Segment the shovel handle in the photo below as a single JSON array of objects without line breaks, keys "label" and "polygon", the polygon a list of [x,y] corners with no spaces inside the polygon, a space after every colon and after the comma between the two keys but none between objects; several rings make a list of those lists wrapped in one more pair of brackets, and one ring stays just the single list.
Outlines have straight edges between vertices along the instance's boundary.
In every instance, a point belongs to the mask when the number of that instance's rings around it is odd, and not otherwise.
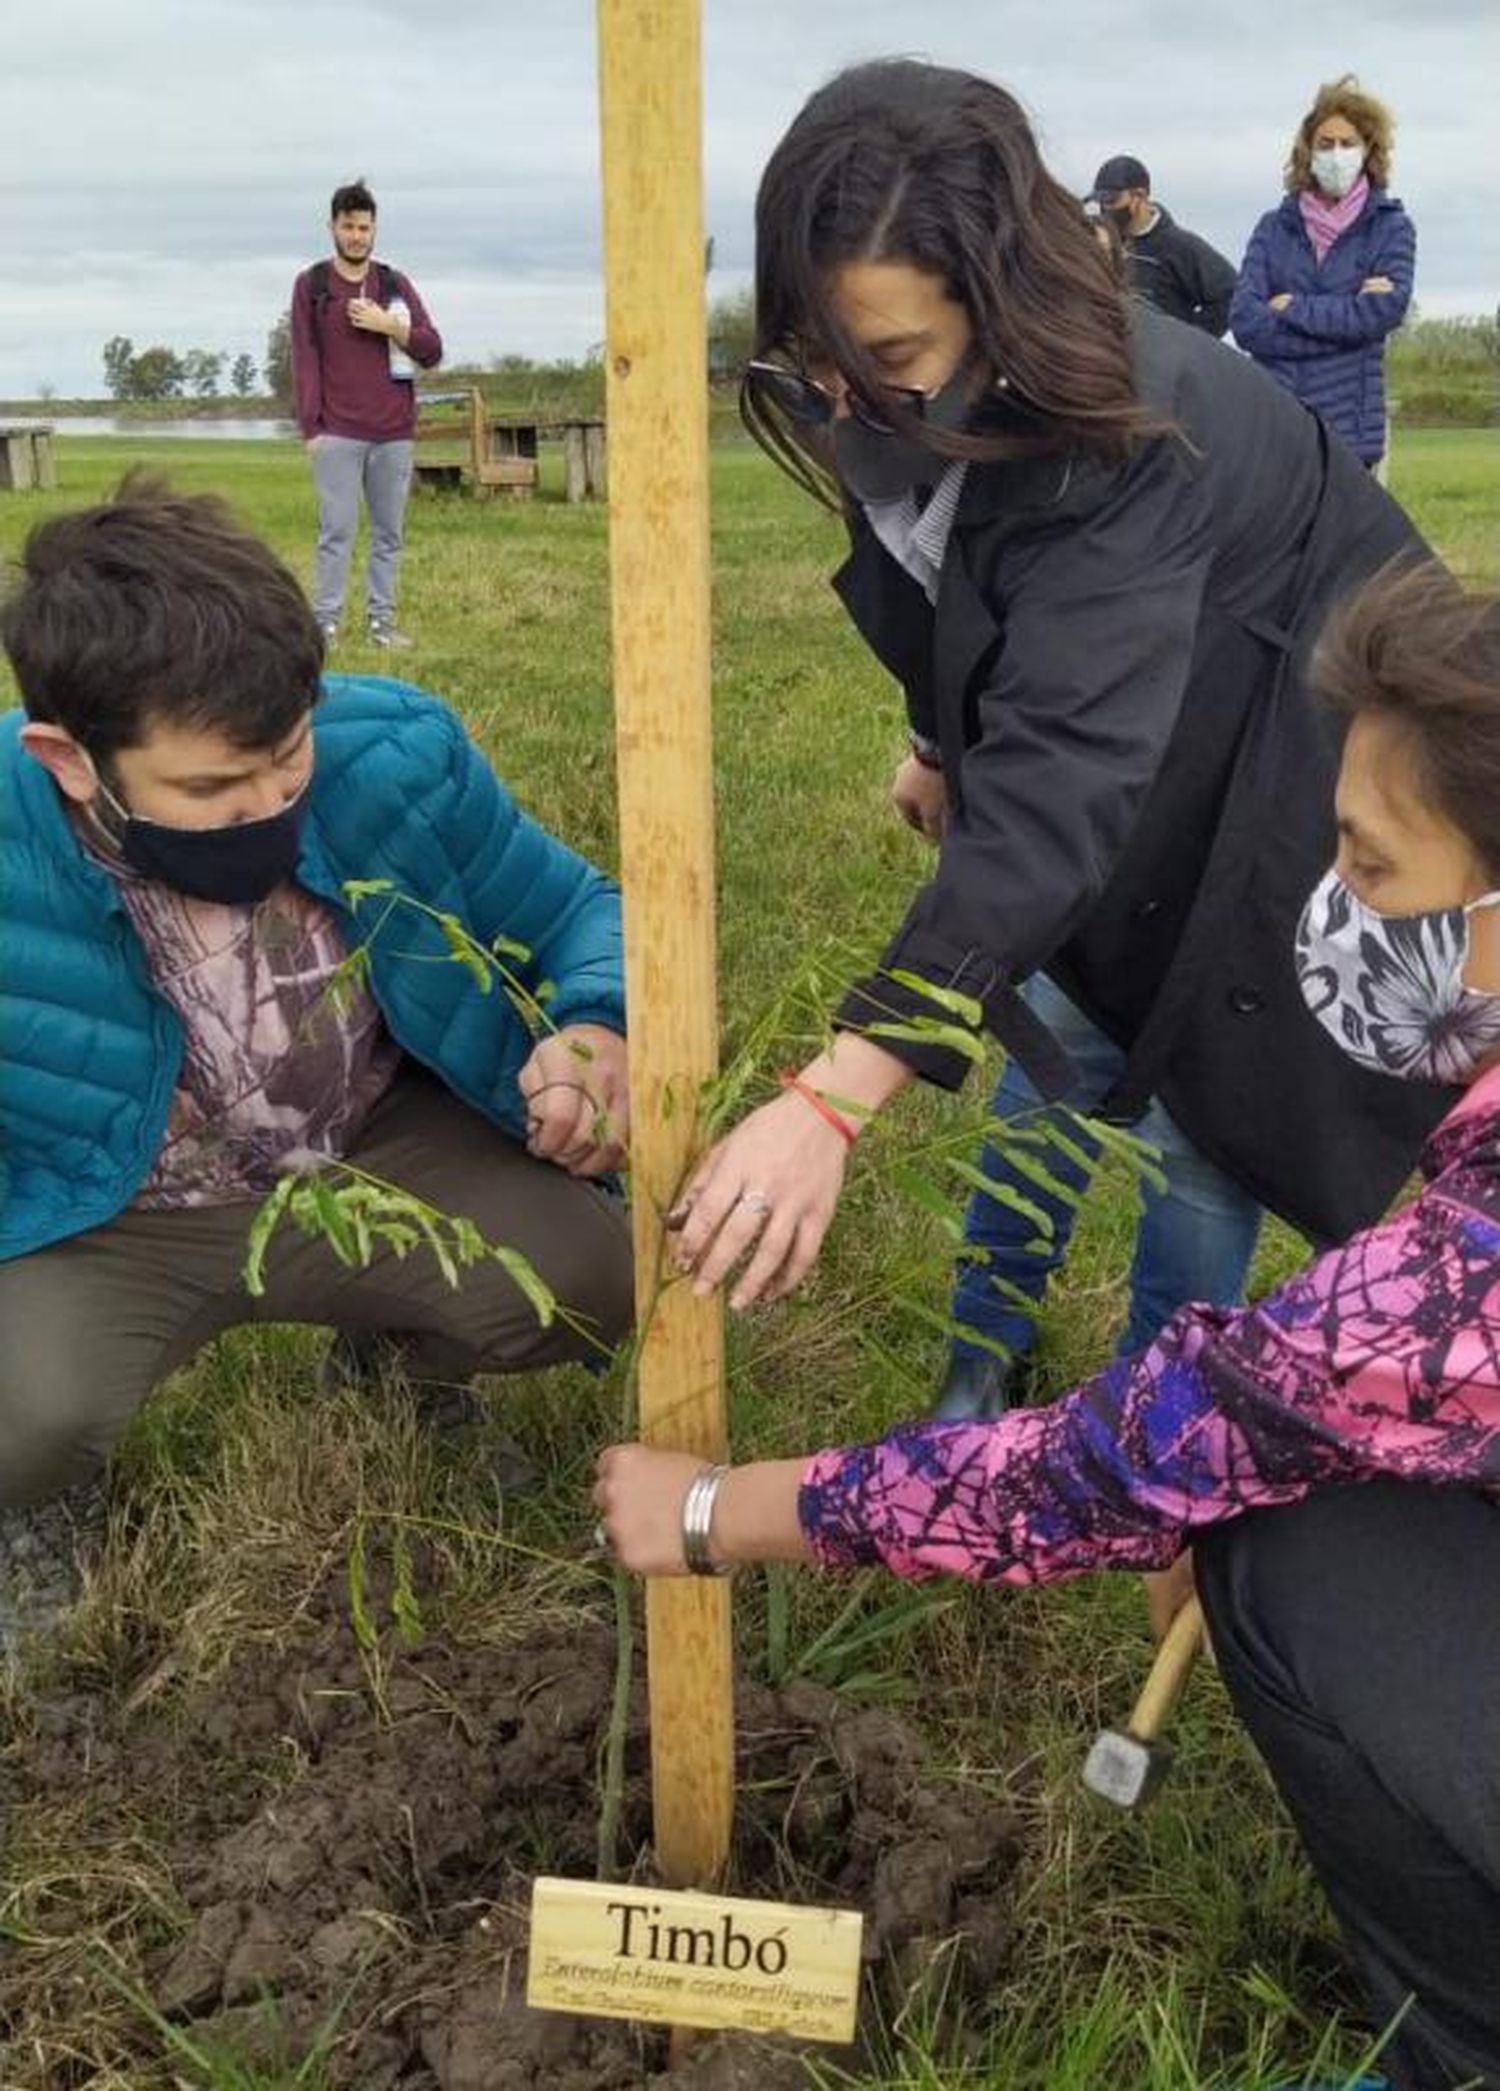
[{"label": "shovel handle", "polygon": [[1204,1620],[1197,1596],[1190,1596],[1176,1613],[1158,1649],[1129,1721],[1129,1732],[1142,1741],[1155,1741],[1167,1723],[1204,1643]]}]

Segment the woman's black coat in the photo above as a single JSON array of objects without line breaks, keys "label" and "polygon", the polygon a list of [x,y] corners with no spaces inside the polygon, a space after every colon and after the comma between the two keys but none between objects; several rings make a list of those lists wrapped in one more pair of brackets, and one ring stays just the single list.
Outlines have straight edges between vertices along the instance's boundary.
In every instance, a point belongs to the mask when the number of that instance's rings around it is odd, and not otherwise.
[{"label": "woman's black coat", "polygon": [[[1156,1093],[1195,1144],[1263,1202],[1318,1238],[1339,1238],[1378,1215],[1410,1170],[1425,1132],[1452,1096],[1357,1069],[1305,1010],[1291,958],[1303,902],[1335,856],[1336,726],[1307,686],[1308,651],[1331,604],[1393,555],[1426,551],[1403,512],[1292,397],[1234,351],[1146,308],[1133,309],[1140,395],[1179,431],[1143,443],[1124,466],[1054,459],[969,467],[934,606],[855,514],[851,556],[834,583],[867,642],[905,688],[913,726],[941,743],[951,813],[937,868],[884,955],[881,974],[850,994],[839,1021],[858,1025],[941,1013],[888,975],[896,968],[979,997],[988,1023],[1049,1093],[1062,1093],[1068,1065],[1013,992],[1014,982],[1044,968],[1128,1054],[1127,1073],[1102,1114],[1129,1122]],[[967,1063],[946,1048],[881,1038],[929,1078],[955,1085]]]}]

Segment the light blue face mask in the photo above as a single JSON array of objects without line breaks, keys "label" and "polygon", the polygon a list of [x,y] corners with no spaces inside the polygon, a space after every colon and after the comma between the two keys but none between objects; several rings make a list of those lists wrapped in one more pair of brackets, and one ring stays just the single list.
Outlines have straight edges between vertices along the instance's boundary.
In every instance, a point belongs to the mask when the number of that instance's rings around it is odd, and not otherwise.
[{"label": "light blue face mask", "polygon": [[1325,148],[1311,153],[1310,170],[1319,188],[1332,199],[1339,200],[1356,184],[1363,168],[1365,156],[1363,148],[1357,145]]},{"label": "light blue face mask", "polygon": [[1479,1063],[1500,1048],[1500,994],[1467,988],[1462,978],[1468,956],[1470,916],[1481,910],[1500,906],[1500,891],[1490,892],[1465,905],[1405,915],[1382,915],[1362,902],[1332,870],[1310,896],[1296,933],[1295,962],[1301,991],[1310,1010],[1344,1052],[1361,1065],[1392,1076],[1441,1083],[1470,1081]]}]

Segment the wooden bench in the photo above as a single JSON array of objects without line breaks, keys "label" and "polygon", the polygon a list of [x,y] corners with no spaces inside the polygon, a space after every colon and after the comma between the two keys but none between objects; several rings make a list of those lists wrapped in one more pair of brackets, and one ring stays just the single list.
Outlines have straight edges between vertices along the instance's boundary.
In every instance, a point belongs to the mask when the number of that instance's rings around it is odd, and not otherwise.
[{"label": "wooden bench", "polygon": [[457,446],[456,456],[424,457],[419,446],[413,468],[415,486],[432,491],[469,489],[477,498],[488,498],[499,490],[515,498],[529,498],[540,482],[535,430],[532,424],[530,447],[516,440],[515,425],[498,421],[489,413],[484,397],[476,386],[460,390],[418,395],[418,418],[413,437],[417,444]]},{"label": "wooden bench", "polygon": [[529,498],[539,485],[539,449],[542,438],[560,438],[563,449],[565,498],[570,502],[606,497],[605,422],[598,416],[571,416],[548,420],[492,414],[477,386],[418,396],[417,445],[446,444],[453,454],[441,457],[415,455],[414,480],[419,489],[460,491],[467,488],[480,499],[501,491],[515,498]]},{"label": "wooden bench", "polygon": [[53,449],[54,425],[49,422],[0,422],[0,489],[20,490],[48,490],[56,487],[55,461]]}]

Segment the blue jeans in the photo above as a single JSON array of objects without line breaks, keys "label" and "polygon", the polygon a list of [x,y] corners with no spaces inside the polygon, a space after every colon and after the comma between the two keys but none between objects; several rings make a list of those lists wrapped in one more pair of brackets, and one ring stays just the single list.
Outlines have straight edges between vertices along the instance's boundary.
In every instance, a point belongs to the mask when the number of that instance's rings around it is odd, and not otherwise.
[{"label": "blue jeans", "polygon": [[[1191,1300],[1225,1306],[1241,1301],[1262,1215],[1258,1203],[1192,1146],[1160,1103],[1154,1100],[1132,1131],[1160,1150],[1166,1193],[1142,1182],[1143,1209],[1131,1271],[1129,1321],[1117,1349],[1123,1356],[1145,1347],[1177,1307]],[[964,1259],[952,1298],[951,1319],[1019,1357],[1035,1338],[1034,1308],[1040,1305],[1048,1280],[1064,1261],[1077,1209],[1007,1161],[1003,1152],[987,1142],[981,1158],[982,1171],[1049,1215],[1053,1231],[1045,1248],[1031,1246],[1040,1232],[1026,1214],[982,1192],[973,1193],[966,1213],[965,1246],[984,1253]],[[1067,1050],[1081,1076],[1075,1107],[1089,1111],[1106,1095],[1124,1067],[1125,1054],[1081,1013],[1049,978],[1038,974],[1022,989],[1027,1001]],[[992,1102],[993,1117],[1045,1127],[1053,1117],[1071,1142],[1097,1162],[1100,1149],[1067,1114],[1050,1112],[1015,1061],[1007,1062]],[[1025,1150],[1042,1162],[1048,1174],[1083,1194],[1094,1173],[1055,1147]],[[994,1354],[985,1346],[954,1338],[954,1354]],[[1030,1311],[1014,1294],[1034,1304]]]}]

